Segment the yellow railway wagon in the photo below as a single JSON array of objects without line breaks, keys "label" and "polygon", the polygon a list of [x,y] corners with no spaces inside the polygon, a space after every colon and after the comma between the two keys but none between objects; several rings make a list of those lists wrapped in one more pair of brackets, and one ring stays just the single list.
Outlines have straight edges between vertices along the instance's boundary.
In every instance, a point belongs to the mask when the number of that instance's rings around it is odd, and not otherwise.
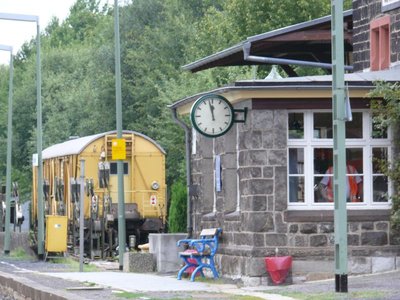
[{"label": "yellow railway wagon", "polygon": [[[78,250],[79,224],[79,211],[81,172],[81,160],[84,160],[84,188],[85,252],[93,258],[98,257],[106,258],[114,255],[115,248],[118,244],[118,196],[117,161],[112,161],[112,141],[117,138],[116,132],[112,131],[73,139],[45,148],[42,153],[43,169],[44,215],[63,215],[68,217],[68,244],[73,250]],[[165,175],[165,151],[152,139],[142,134],[132,131],[123,131],[123,137],[126,147],[126,158],[123,162],[124,182],[124,193],[126,228],[126,241],[136,240],[136,245],[128,245],[133,247],[146,242],[148,233],[155,232],[160,232],[164,231],[167,205]],[[36,232],[38,211],[37,200],[37,167],[33,167],[33,179],[32,226]],[[130,238],[134,235],[136,239]]]}]

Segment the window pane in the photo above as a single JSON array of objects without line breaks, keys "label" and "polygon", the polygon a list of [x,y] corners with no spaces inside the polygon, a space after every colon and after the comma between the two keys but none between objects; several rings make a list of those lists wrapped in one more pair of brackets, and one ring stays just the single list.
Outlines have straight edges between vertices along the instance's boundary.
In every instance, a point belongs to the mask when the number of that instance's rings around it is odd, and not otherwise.
[{"label": "window pane", "polygon": [[[113,175],[117,175],[118,171],[117,173],[117,164],[116,162],[112,162],[111,164],[110,162],[110,174]],[[128,173],[128,163],[126,162],[124,162],[123,167],[124,175],[127,175]]]},{"label": "window pane", "polygon": [[[329,148],[314,148],[314,202],[333,202],[333,149]],[[348,148],[346,151],[347,166],[346,167],[346,197],[348,202],[363,202],[363,178],[362,174],[363,166],[363,153],[362,148]],[[324,174],[324,176],[318,175],[316,174]]]},{"label": "window pane", "polygon": [[300,176],[292,176],[290,177],[289,178],[289,201],[292,202],[304,202],[304,177]]},{"label": "window pane", "polygon": [[325,174],[327,171],[329,167],[333,165],[333,150],[330,148],[315,148],[314,151],[314,173],[317,174]]},{"label": "window pane", "polygon": [[373,173],[376,174],[381,174],[383,173],[383,169],[387,163],[388,159],[387,161],[388,154],[387,153],[387,148],[373,148],[372,151],[372,157]]},{"label": "window pane", "polygon": [[[346,176],[346,196],[347,202],[362,202],[364,201],[363,196],[363,176],[359,175],[354,175],[356,176]],[[348,171],[349,173],[349,167],[348,169],[347,173]],[[354,171],[356,171],[355,168]]]},{"label": "window pane", "polygon": [[362,113],[360,112],[355,112],[357,113],[352,113],[352,121],[350,122],[346,122],[346,138],[362,138],[363,129],[362,126]]},{"label": "window pane", "polygon": [[304,149],[300,148],[289,148],[289,174],[304,174]]},{"label": "window pane", "polygon": [[304,137],[304,117],[303,113],[289,113],[288,119],[289,139],[303,139]]},{"label": "window pane", "polygon": [[354,172],[359,173],[363,173],[363,149],[361,148],[347,148],[346,151],[346,157],[348,167],[349,165],[355,168],[357,170],[349,170],[345,173],[350,174],[354,174]]},{"label": "window pane", "polygon": [[372,138],[377,139],[387,138],[387,126],[384,124],[380,124],[380,123],[373,120],[372,121],[372,132],[371,134]]},{"label": "window pane", "polygon": [[315,176],[314,179],[314,202],[333,202],[333,189],[332,191],[333,186],[332,181],[333,183],[333,175],[331,174],[327,174],[324,176]]},{"label": "window pane", "polygon": [[376,202],[388,202],[388,181],[386,176],[373,176],[373,201]]},{"label": "window pane", "polygon": [[332,130],[332,114],[330,113],[314,113],[314,125],[313,129],[314,134],[314,138],[332,138],[333,131]]}]

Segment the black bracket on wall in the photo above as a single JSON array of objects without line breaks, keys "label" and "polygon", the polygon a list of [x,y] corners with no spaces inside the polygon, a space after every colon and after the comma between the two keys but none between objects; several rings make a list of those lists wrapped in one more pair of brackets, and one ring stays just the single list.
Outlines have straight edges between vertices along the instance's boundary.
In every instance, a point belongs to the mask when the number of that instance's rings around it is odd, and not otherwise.
[{"label": "black bracket on wall", "polygon": [[[234,109],[234,114],[235,112],[234,119],[234,123],[246,123],[248,108],[246,107],[242,109]],[[240,116],[241,114],[241,117],[237,117]]]}]

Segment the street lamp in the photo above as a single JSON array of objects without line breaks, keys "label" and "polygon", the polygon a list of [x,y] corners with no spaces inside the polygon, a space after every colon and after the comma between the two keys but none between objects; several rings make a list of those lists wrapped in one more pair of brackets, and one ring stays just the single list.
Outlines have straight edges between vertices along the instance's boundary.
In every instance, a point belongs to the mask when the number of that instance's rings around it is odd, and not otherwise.
[{"label": "street lamp", "polygon": [[[11,163],[12,141],[12,108],[13,86],[13,53],[12,55],[13,47],[5,45],[0,45],[0,50],[10,52],[9,75],[10,76],[9,81],[8,109],[7,135],[7,147],[6,170],[6,213],[4,249],[4,254],[9,254],[10,250],[10,209],[11,185]],[[0,209],[2,210],[2,206]]]},{"label": "street lamp", "polygon": [[[16,14],[4,13],[0,13],[0,19],[5,20],[15,21],[30,22],[35,22],[37,27],[36,40],[36,78],[37,100],[37,144],[38,166],[37,192],[38,206],[38,253],[39,257],[43,257],[44,253],[44,214],[43,191],[43,177],[42,154],[42,114],[41,91],[41,83],[40,40],[40,36],[39,17],[32,15]],[[6,221],[10,217],[6,212]]]}]

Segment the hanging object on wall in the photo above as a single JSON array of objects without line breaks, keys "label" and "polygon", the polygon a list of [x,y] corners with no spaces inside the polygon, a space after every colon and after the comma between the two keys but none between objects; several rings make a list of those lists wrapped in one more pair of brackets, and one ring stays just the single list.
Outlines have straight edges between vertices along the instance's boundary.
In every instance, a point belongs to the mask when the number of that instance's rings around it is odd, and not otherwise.
[{"label": "hanging object on wall", "polygon": [[220,155],[216,155],[215,158],[215,186],[216,192],[221,192],[222,188],[221,167],[221,159]]},{"label": "hanging object on wall", "polygon": [[[241,109],[234,109],[231,103],[223,96],[214,94],[207,94],[196,100],[191,109],[190,117],[194,128],[203,135],[212,138],[221,136],[228,132],[234,123],[244,123],[246,120],[247,112],[247,108]],[[243,117],[240,119],[235,116],[240,113],[243,113]]]}]

